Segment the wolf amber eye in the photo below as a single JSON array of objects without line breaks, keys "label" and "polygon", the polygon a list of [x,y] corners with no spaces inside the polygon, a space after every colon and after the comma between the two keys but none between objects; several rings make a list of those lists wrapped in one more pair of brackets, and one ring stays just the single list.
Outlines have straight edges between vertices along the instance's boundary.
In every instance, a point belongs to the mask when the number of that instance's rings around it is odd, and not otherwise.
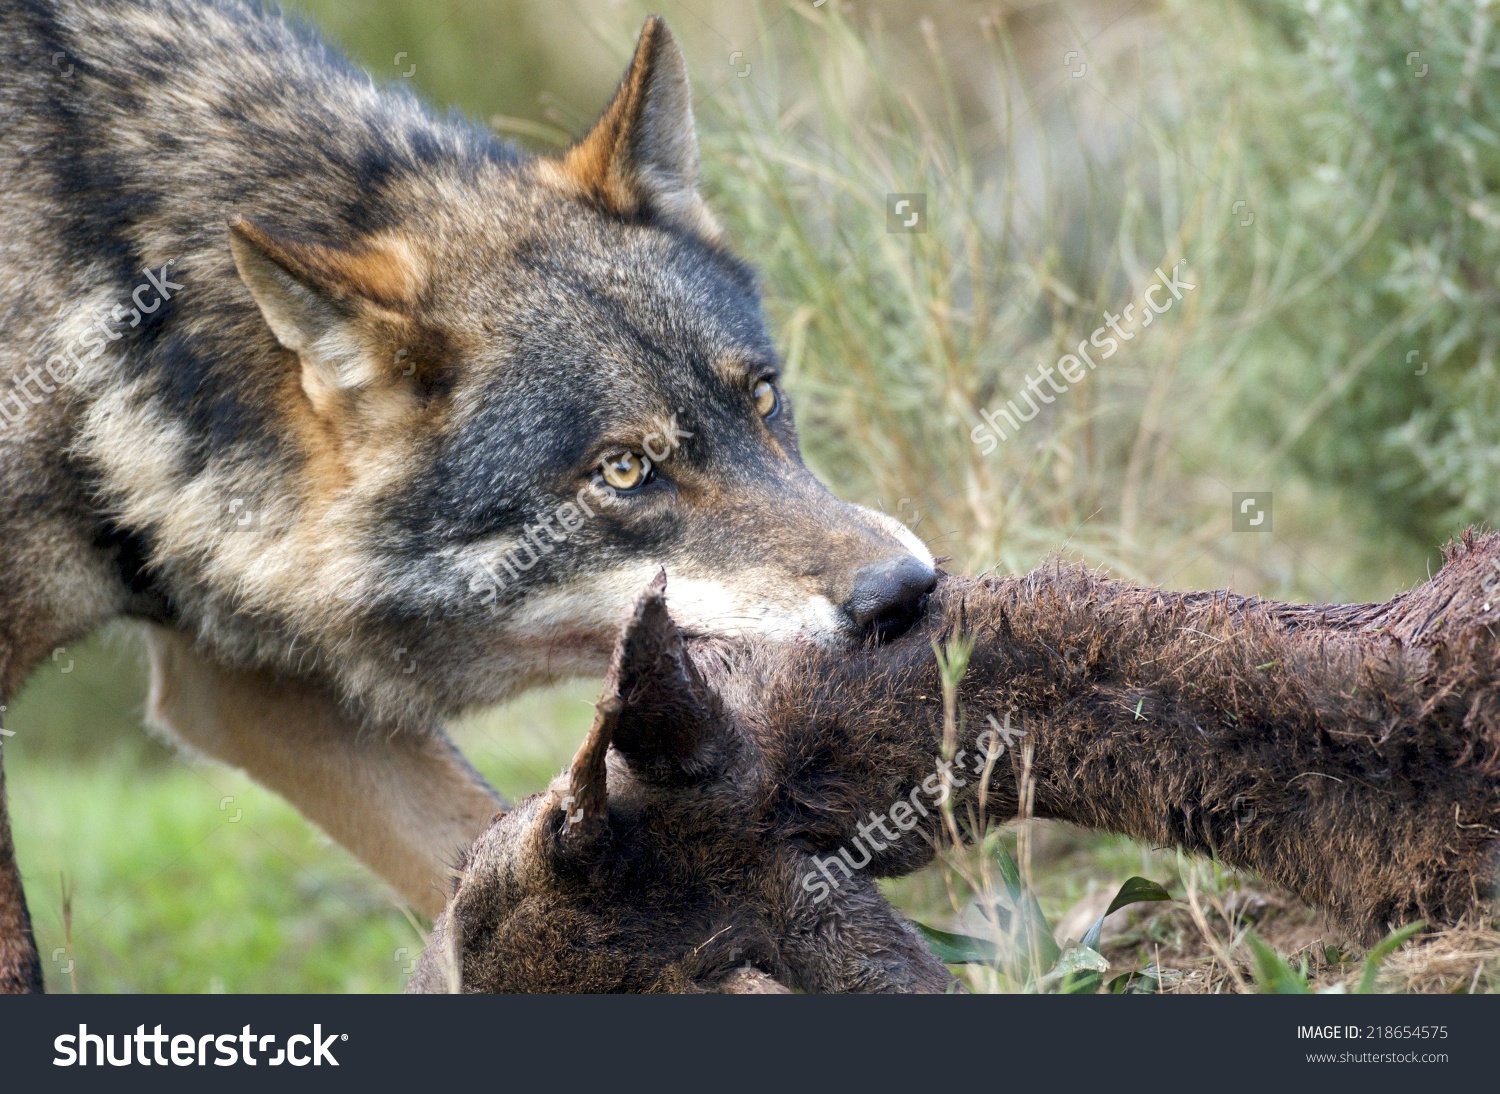
[{"label": "wolf amber eye", "polygon": [[753,386],[752,393],[757,410],[762,417],[768,419],[774,416],[779,409],[779,397],[775,386],[770,380],[762,379]]},{"label": "wolf amber eye", "polygon": [[626,451],[608,457],[601,465],[600,472],[607,485],[616,490],[629,491],[637,488],[646,482],[651,472],[651,463],[646,457],[630,451]]}]

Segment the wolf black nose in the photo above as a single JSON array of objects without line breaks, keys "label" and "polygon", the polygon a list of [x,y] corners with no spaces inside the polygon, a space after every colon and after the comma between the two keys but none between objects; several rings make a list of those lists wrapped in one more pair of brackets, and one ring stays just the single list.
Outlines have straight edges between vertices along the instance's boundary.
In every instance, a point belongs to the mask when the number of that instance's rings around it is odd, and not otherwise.
[{"label": "wolf black nose", "polygon": [[854,590],[842,609],[866,634],[880,641],[897,637],[909,629],[921,616],[923,599],[936,584],[936,573],[911,554],[867,566],[856,575]]}]

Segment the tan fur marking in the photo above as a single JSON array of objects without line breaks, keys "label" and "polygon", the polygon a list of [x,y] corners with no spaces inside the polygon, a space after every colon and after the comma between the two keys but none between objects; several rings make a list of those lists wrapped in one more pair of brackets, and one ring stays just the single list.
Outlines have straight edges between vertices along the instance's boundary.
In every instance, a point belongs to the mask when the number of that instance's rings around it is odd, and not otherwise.
[{"label": "tan fur marking", "polygon": [[722,229],[696,191],[697,148],[690,103],[691,93],[680,52],[664,20],[652,15],[643,27],[632,61],[606,110],[591,129],[560,159],[539,162],[536,179],[619,217],[633,217],[645,210],[694,232],[711,245],[722,239]]},{"label": "tan fur marking", "polygon": [[348,250],[290,239],[267,230],[245,217],[235,216],[229,220],[230,231],[246,240],[295,277],[344,298],[360,298],[396,311],[414,304],[425,280],[425,271],[416,251],[408,240],[396,233],[388,233],[373,237],[359,250]]},{"label": "tan fur marking", "polygon": [[629,142],[639,123],[652,70],[654,55],[667,31],[663,20],[653,16],[645,23],[630,65],[609,105],[589,133],[566,153],[561,163],[562,175],[575,186],[580,194],[595,201],[616,215],[631,216],[638,210],[640,195],[632,170]]},{"label": "tan fur marking", "polygon": [[359,288],[362,295],[386,306],[408,306],[416,300],[423,280],[419,263],[410,244],[400,236],[392,234],[373,240],[368,250],[350,254],[335,252],[334,267],[348,283]]},{"label": "tan fur marking", "polygon": [[187,638],[169,629],[147,627],[152,672],[147,721],[195,750],[239,768],[292,803],[427,915],[437,915],[445,902],[452,866],[503,804],[442,733],[375,733],[351,720],[331,698],[300,683],[276,679],[268,674],[230,671],[201,657]]}]

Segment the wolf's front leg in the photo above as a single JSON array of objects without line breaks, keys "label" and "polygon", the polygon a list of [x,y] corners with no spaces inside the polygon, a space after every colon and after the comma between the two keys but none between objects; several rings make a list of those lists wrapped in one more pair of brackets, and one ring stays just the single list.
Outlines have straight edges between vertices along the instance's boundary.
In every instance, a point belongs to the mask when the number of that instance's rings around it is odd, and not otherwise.
[{"label": "wolf's front leg", "polygon": [[189,639],[170,629],[147,626],[152,671],[147,720],[196,751],[241,769],[288,800],[399,891],[413,906],[432,917],[442,910],[450,889],[447,873],[502,806],[500,798],[441,732],[391,734],[362,726],[343,711],[333,697],[306,684],[274,678],[268,673],[228,670],[199,654]]},{"label": "wolf's front leg", "polygon": [[[29,994],[43,992],[43,979],[29,912],[15,855],[7,808],[3,762],[4,744],[0,736],[0,994]],[[3,715],[0,715],[0,727],[3,727]]]}]

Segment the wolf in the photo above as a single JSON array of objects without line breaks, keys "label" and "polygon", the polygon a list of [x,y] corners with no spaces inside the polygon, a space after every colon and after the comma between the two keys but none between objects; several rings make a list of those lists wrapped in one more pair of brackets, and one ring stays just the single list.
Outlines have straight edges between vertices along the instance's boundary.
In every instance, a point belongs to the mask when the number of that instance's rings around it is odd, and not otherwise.
[{"label": "wolf", "polygon": [[[0,208],[0,704],[15,695],[37,663],[111,619],[140,621],[152,661],[148,719],[189,749],[242,769],[293,803],[425,913],[442,908],[448,866],[488,823],[500,801],[441,731],[445,720],[541,683],[605,670],[617,627],[643,583],[663,567],[671,577],[671,612],[690,635],[749,634],[837,649],[898,636],[919,618],[937,572],[930,551],[899,521],[835,498],[804,465],[753,270],[734,255],[698,189],[699,155],[685,61],[663,21],[647,20],[623,79],[597,122],[564,155],[526,155],[464,118],[435,116],[405,89],[380,86],[303,29],[245,0],[7,0],[0,4],[0,160],[6,197]],[[8,825],[0,815],[0,984],[19,990],[40,986]]]}]

